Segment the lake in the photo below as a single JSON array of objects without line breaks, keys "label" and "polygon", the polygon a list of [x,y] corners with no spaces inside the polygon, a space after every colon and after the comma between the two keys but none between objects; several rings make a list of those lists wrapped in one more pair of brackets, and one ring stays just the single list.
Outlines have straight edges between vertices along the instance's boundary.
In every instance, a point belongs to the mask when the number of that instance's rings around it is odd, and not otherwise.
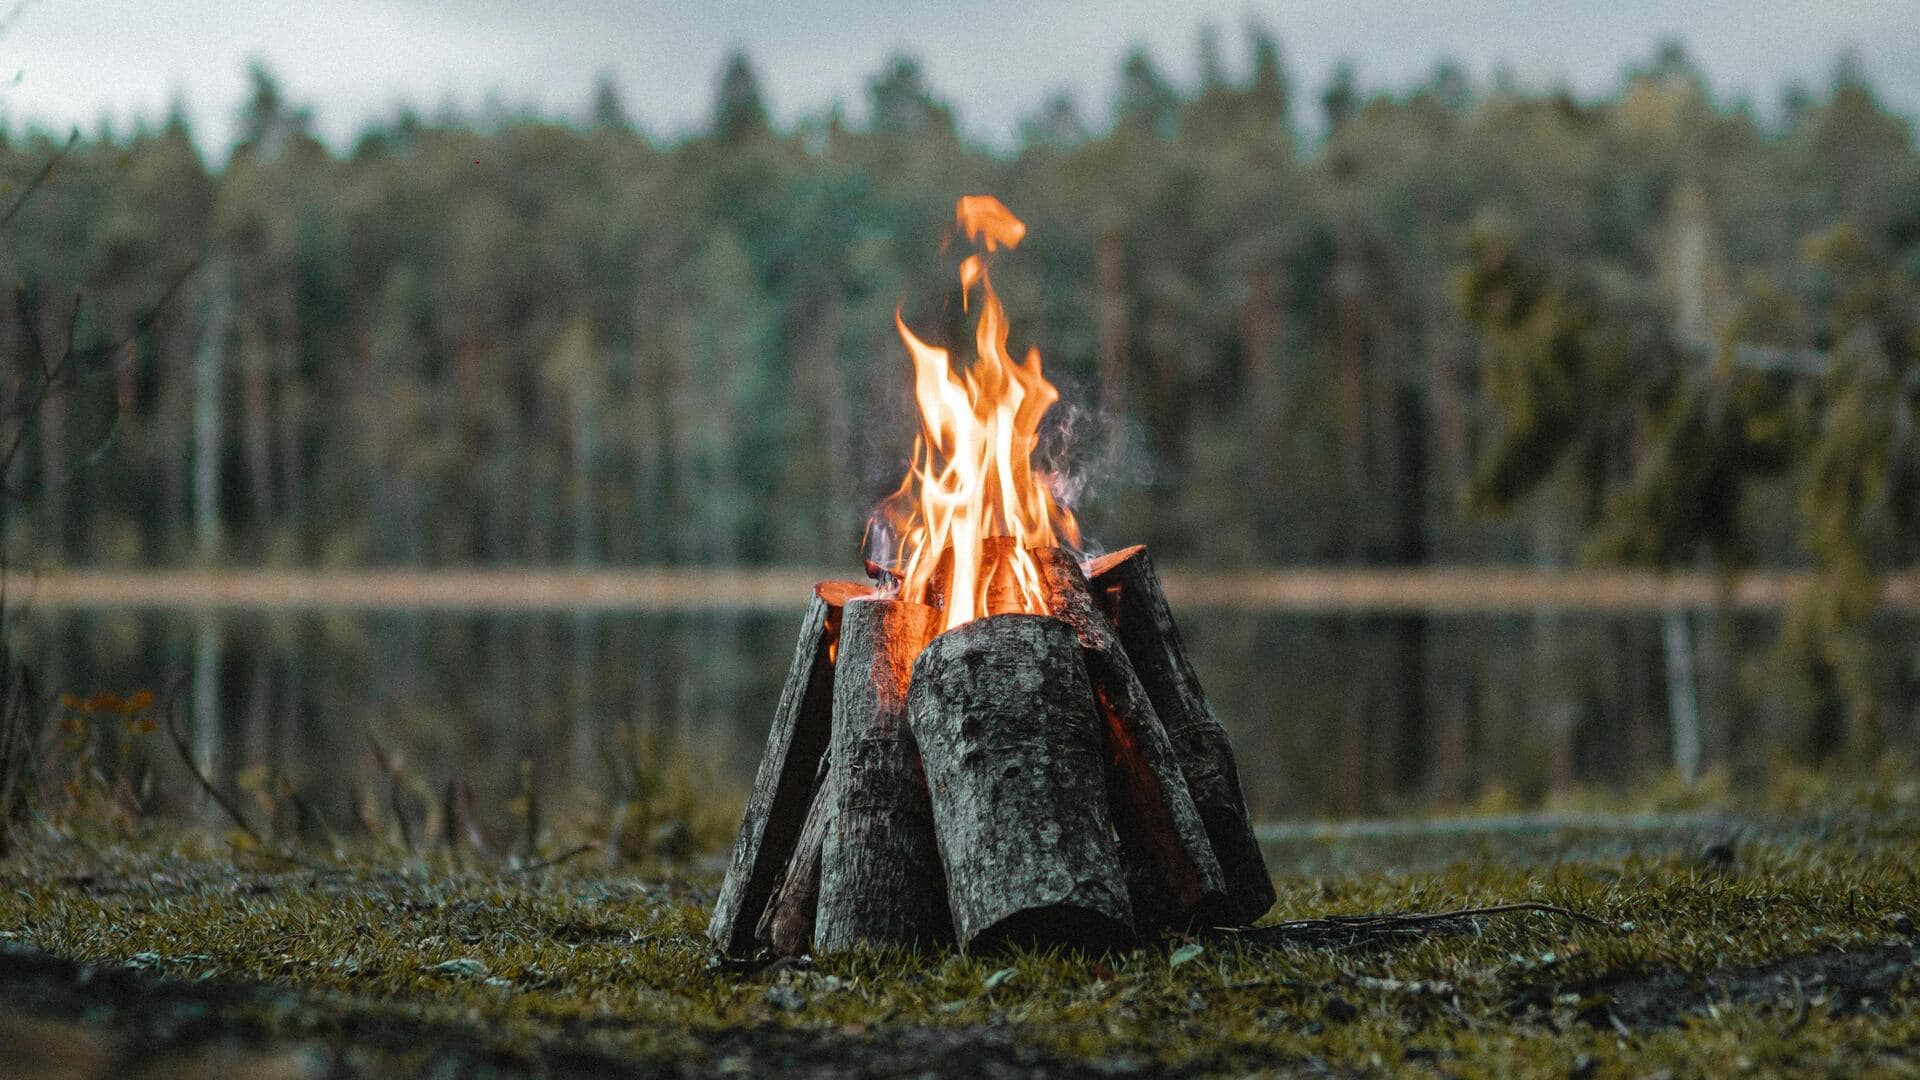
[{"label": "lake", "polygon": [[[343,810],[351,792],[378,789],[383,775],[374,746],[401,755],[426,792],[461,776],[486,798],[513,791],[527,762],[541,791],[563,796],[607,791],[617,756],[640,744],[687,766],[717,794],[748,786],[791,652],[799,611],[296,611],[51,609],[19,615],[16,640],[46,690],[79,693],[177,688],[177,713],[197,755],[228,781],[275,769],[324,807]],[[1796,747],[1794,725],[1763,681],[1774,613],[1399,614],[1266,611],[1191,606],[1178,613],[1198,673],[1234,741],[1251,807],[1264,820],[1349,816],[1463,805],[1531,805],[1550,796],[1654,782],[1674,768],[1726,768],[1740,781]]]}]

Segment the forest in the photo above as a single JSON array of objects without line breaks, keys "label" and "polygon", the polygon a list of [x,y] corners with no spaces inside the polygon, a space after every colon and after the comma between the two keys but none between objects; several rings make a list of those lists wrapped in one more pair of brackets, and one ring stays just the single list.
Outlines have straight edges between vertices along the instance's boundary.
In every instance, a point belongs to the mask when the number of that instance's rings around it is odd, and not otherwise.
[{"label": "forest", "polygon": [[[1910,119],[1883,105],[1856,60],[1838,56],[1827,86],[1787,88],[1776,103],[1718,99],[1680,44],[1663,45],[1598,100],[1438,64],[1418,87],[1381,89],[1348,64],[1317,90],[1294,85],[1278,38],[1259,28],[1200,34],[1197,84],[1175,84],[1147,51],[1126,55],[1113,101],[1042,100],[1012,147],[971,141],[916,59],[901,54],[868,80],[865,106],[774,124],[750,57],[736,52],[717,75],[706,129],[666,138],[631,120],[611,79],[575,115],[401,110],[340,148],[321,141],[299,96],[257,65],[231,153],[209,153],[183,118],[75,134],[10,129],[0,141],[0,178],[17,193],[54,165],[9,220],[0,273],[22,285],[0,314],[0,353],[43,356],[63,342],[126,342],[56,388],[27,362],[8,369],[4,538],[10,560],[33,568],[856,565],[868,512],[898,481],[913,433],[908,367],[893,310],[936,343],[959,327],[946,237],[955,194],[992,191],[1031,224],[1030,239],[995,271],[1020,345],[1037,344],[1064,395],[1048,458],[1094,545],[1142,542],[1181,566],[1626,564],[1689,569],[1804,568],[1818,577],[1760,663],[1815,755],[1881,751],[1914,721],[1915,650],[1881,640],[1880,580],[1913,561],[1920,514],[1920,448],[1912,438],[1920,340],[1920,164]],[[1408,618],[1386,628],[1417,696],[1429,628]],[[1631,648],[1658,698],[1659,641]],[[1727,617],[1706,617],[1707,653],[1736,635]],[[1424,724],[1419,701],[1371,706]]]}]

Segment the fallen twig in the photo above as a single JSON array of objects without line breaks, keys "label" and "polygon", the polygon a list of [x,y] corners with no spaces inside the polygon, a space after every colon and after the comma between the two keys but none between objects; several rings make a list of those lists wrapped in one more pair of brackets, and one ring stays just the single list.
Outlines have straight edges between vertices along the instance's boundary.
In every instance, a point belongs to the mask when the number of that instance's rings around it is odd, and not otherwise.
[{"label": "fallen twig", "polygon": [[1557,905],[1528,901],[1433,912],[1393,913],[1343,915],[1295,920],[1229,932],[1232,939],[1253,944],[1279,944],[1283,942],[1322,942],[1343,938],[1348,943],[1371,938],[1414,936],[1436,926],[1475,918],[1532,912],[1562,917],[1604,929],[1614,929],[1611,923],[1592,915]]},{"label": "fallen twig", "polygon": [[512,873],[528,873],[548,869],[577,857],[600,849],[602,845],[599,840],[589,840],[555,856],[514,867]]}]

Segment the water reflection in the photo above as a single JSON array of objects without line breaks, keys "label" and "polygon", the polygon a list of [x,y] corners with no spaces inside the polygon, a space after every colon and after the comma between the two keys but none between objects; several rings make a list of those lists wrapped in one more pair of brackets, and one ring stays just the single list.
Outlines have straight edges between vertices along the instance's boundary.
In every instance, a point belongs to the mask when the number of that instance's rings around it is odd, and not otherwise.
[{"label": "water reflection", "polygon": [[[53,690],[82,692],[182,685],[179,708],[197,758],[230,782],[266,765],[293,778],[315,803],[341,812],[381,778],[375,744],[404,755],[410,770],[439,784],[460,776],[482,793],[514,791],[526,761],[546,792],[606,792],[623,731],[693,761],[715,785],[747,786],[789,657],[798,613],[221,614],[44,612],[26,617],[22,649]],[[1692,738],[1703,761],[1745,776],[1791,744],[1784,722],[1750,677],[1771,636],[1770,616],[1692,615],[1683,624],[1697,723],[1670,724],[1677,698],[1671,621],[1657,616],[1370,616],[1196,611],[1183,613],[1182,628],[1207,691],[1233,735],[1252,807],[1262,819],[1361,814],[1440,803],[1527,801],[1582,785],[1619,785],[1661,774]]]}]

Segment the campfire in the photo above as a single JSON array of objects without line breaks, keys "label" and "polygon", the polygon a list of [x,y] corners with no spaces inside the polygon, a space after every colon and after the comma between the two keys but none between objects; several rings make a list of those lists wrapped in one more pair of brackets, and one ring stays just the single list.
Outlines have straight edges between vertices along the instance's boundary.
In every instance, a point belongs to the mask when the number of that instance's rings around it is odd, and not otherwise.
[{"label": "campfire", "polygon": [[950,351],[923,342],[895,315],[912,362],[921,429],[903,485],[881,505],[869,530],[868,584],[825,582],[815,587],[708,933],[722,951],[832,952],[860,944],[918,947],[951,943],[971,952],[1010,942],[1102,948],[1173,928],[1251,924],[1275,898],[1254,836],[1229,743],[1189,664],[1148,551],[1137,546],[1081,563],[1076,523],[1034,461],[1044,415],[1059,398],[1034,349],[1018,361],[1007,351],[1008,319],[989,277],[989,255],[1018,246],[1026,226],[992,196],[965,196],[956,207],[957,228],[979,249],[960,264],[962,302],[977,313],[971,363],[958,368]]}]

